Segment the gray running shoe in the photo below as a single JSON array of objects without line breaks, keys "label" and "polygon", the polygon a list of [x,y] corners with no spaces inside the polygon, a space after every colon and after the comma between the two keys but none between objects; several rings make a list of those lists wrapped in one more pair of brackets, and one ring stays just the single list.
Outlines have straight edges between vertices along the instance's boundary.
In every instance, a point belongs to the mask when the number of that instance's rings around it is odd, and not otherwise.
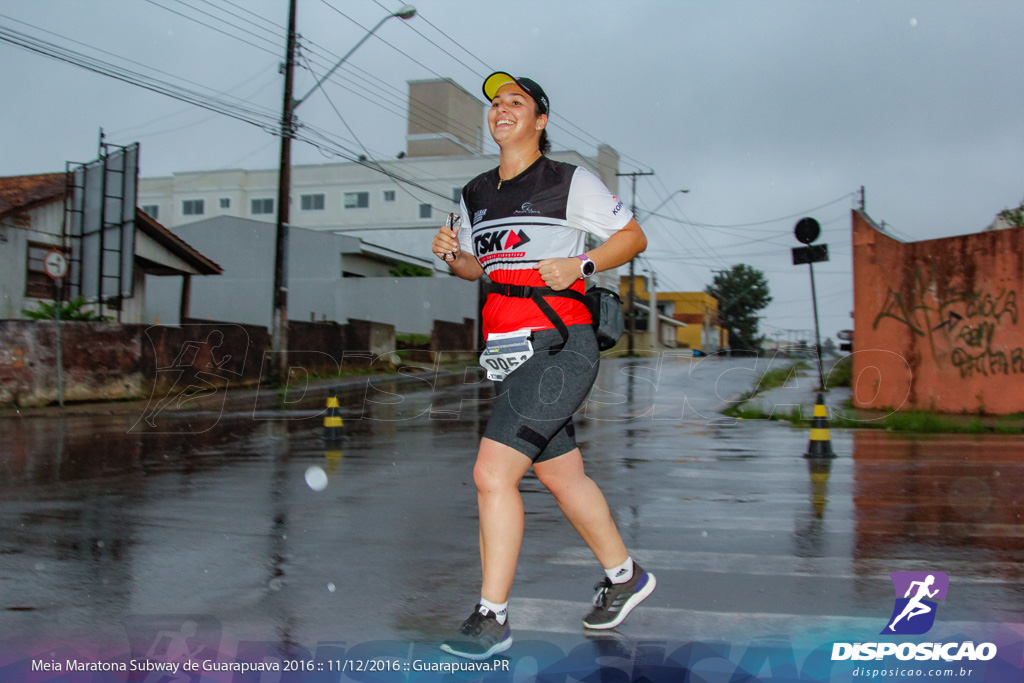
[{"label": "gray running shoe", "polygon": [[462,625],[457,633],[441,645],[441,650],[451,654],[473,660],[484,660],[511,647],[513,641],[508,618],[503,625],[498,623],[496,615],[482,605],[477,605],[473,613]]},{"label": "gray running shoe", "polygon": [[584,627],[590,629],[612,629],[619,625],[635,607],[652,593],[657,585],[654,575],[643,570],[639,565],[634,563],[634,572],[631,581],[615,585],[608,577],[594,586],[598,591],[594,599],[594,608],[583,621]]}]

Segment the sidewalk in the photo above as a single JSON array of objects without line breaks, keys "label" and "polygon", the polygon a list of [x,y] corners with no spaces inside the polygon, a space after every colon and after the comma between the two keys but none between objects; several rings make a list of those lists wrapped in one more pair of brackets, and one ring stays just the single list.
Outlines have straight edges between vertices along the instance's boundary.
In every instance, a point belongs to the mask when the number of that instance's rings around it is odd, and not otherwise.
[{"label": "sidewalk", "polygon": [[[738,405],[747,413],[758,416],[744,419],[780,420],[793,422],[797,414],[803,423],[810,422],[819,394],[823,399],[829,421],[838,422],[832,426],[847,429],[853,428],[877,429],[915,433],[997,433],[1018,435],[1024,432],[1024,418],[1020,415],[1006,416],[936,413],[923,410],[914,410],[903,407],[893,410],[868,410],[852,407],[853,391],[852,387],[834,387],[826,391],[818,391],[819,379],[816,364],[810,363],[808,368],[796,368],[784,384],[759,393],[739,404],[739,396],[722,409]],[[829,358],[824,361],[823,368],[826,380],[832,367],[841,359]]]},{"label": "sidewalk", "polygon": [[[848,387],[836,387],[823,392],[818,390],[820,384],[816,363],[811,362],[809,368],[794,368],[793,373],[783,385],[758,393],[743,404],[743,408],[756,412],[763,413],[767,419],[785,419],[798,410],[801,419],[810,420],[819,395],[823,397],[830,420],[836,408],[848,416],[852,410],[847,407],[852,396],[852,390]],[[823,361],[823,370],[826,377],[839,358],[830,358]],[[794,360],[794,365],[800,361]]]},{"label": "sidewalk", "polygon": [[[336,387],[342,391],[356,388],[371,379],[395,382],[422,382],[425,377],[438,378],[448,376],[456,372],[444,366],[437,367],[419,364],[402,363],[392,372],[362,372],[336,377],[310,379],[308,383],[295,381],[294,391],[305,390],[299,398],[290,397],[287,403],[291,404],[321,396],[325,398],[330,390]],[[159,397],[147,396],[140,399],[67,403],[62,407],[56,404],[25,408],[0,408],[0,420],[7,418],[74,416],[99,416],[141,414],[151,402]],[[275,386],[251,386],[227,387],[227,397],[216,394],[206,399],[196,399],[192,405],[193,410],[232,408],[244,407],[265,409],[284,406],[281,391]]]}]

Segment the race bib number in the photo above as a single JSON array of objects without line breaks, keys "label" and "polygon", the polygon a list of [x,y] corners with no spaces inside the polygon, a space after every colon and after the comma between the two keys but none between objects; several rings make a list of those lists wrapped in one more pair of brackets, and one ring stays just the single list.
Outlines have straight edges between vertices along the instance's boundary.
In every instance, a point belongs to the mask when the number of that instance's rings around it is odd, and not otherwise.
[{"label": "race bib number", "polygon": [[489,335],[486,343],[486,347],[480,358],[480,364],[485,369],[487,378],[493,381],[502,381],[513,371],[531,357],[534,353],[529,330],[521,330],[514,332]]}]

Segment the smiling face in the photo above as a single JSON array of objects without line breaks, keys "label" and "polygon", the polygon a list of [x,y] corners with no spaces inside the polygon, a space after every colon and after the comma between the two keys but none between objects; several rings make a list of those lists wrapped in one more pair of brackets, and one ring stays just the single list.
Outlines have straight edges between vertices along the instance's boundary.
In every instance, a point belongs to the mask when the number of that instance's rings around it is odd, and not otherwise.
[{"label": "smiling face", "polygon": [[507,83],[500,88],[492,101],[488,116],[488,124],[491,136],[500,147],[526,145],[538,147],[540,135],[547,123],[547,115],[537,115],[535,101],[514,83]]}]

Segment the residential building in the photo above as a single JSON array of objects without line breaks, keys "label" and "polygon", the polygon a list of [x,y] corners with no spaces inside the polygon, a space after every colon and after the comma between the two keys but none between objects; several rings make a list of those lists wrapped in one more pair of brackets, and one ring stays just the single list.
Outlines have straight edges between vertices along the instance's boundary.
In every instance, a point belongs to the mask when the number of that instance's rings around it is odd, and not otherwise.
[{"label": "residential building", "polygon": [[[54,300],[57,289],[44,270],[43,261],[47,253],[54,250],[67,254],[69,246],[62,237],[65,215],[66,173],[46,174],[0,178],[0,319],[24,318],[22,311],[35,309],[41,301]],[[131,260],[133,276],[133,296],[106,302],[97,312],[125,323],[143,323],[146,276],[182,276],[178,286],[186,288],[180,299],[188,303],[187,288],[193,275],[218,275],[221,271],[220,266],[145,213],[135,210],[133,250]]]},{"label": "residential building", "polygon": [[[728,345],[728,332],[718,325],[718,300],[705,292],[686,292],[650,291],[648,276],[634,276],[633,295],[637,313],[636,328],[642,338],[634,340],[635,348],[651,348],[650,326],[650,312],[653,306],[659,313],[658,348],[669,347],[690,349],[703,354],[711,354]],[[628,275],[620,278],[619,295],[627,306],[630,293],[630,283]]]}]

